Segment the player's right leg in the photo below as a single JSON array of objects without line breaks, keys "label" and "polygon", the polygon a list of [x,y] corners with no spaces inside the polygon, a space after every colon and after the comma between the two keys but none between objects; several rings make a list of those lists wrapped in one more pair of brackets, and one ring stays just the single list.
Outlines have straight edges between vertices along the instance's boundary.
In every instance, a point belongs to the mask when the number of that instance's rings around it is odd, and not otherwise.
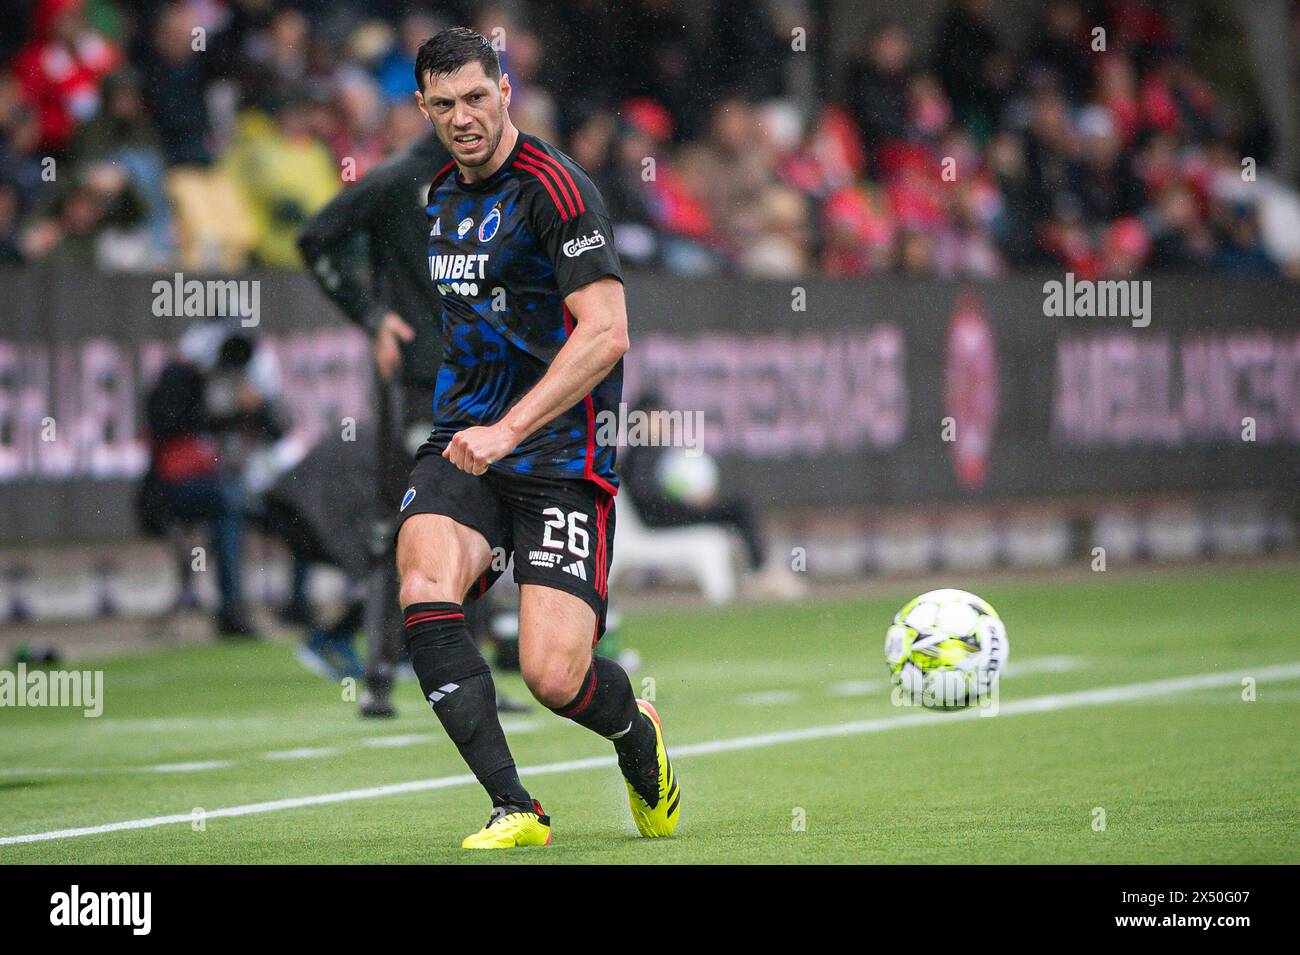
[{"label": "player's right leg", "polygon": [[[548,843],[550,836],[549,820],[521,783],[497,715],[495,689],[491,673],[466,626],[462,604],[471,587],[480,583],[492,565],[492,549],[485,534],[463,522],[471,522],[493,534],[495,498],[482,481],[458,471],[434,454],[421,459],[412,475],[414,495],[408,493],[407,504],[423,496],[421,513],[405,512],[396,547],[405,633],[410,646],[412,664],[424,694],[447,733],[491,799],[494,810],[486,826],[463,841],[465,848],[504,848]],[[454,511],[460,520],[437,511]]]}]

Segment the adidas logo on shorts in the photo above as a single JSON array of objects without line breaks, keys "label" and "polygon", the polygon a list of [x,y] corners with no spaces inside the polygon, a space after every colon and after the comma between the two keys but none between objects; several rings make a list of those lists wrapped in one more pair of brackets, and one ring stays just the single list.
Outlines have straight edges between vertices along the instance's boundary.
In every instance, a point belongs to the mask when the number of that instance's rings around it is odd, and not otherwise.
[{"label": "adidas logo on shorts", "polygon": [[587,576],[584,565],[580,561],[576,561],[568,565],[563,566],[561,569],[565,572],[585,581],[587,580]]}]

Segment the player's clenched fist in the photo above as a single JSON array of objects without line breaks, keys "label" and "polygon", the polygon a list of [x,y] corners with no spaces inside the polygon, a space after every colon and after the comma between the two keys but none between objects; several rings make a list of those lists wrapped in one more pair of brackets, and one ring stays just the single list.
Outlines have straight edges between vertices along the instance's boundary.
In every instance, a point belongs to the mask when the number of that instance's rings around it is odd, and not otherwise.
[{"label": "player's clenched fist", "polygon": [[499,425],[471,427],[456,433],[442,454],[458,468],[473,475],[482,475],[491,464],[504,457],[515,448],[517,441]]}]

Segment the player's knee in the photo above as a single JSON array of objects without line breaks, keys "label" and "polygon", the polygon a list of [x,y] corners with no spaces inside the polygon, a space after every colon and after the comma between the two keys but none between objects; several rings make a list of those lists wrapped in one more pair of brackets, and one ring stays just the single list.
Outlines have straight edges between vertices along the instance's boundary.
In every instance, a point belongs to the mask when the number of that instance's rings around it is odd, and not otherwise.
[{"label": "player's knee", "polygon": [[417,603],[438,602],[460,602],[462,595],[454,593],[454,588],[446,581],[419,569],[411,569],[401,575],[399,591],[399,602],[402,607],[407,607]]},{"label": "player's knee", "polygon": [[543,705],[552,709],[557,709],[570,704],[582,686],[583,680],[590,665],[589,658],[580,667],[570,661],[550,660],[536,667],[523,667],[523,674],[525,682],[533,696]]}]

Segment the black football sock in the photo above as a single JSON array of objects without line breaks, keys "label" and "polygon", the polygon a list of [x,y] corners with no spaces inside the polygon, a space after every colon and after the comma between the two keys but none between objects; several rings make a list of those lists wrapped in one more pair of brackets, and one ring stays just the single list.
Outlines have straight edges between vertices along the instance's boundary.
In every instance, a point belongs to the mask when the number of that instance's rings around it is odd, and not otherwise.
[{"label": "black football sock", "polygon": [[621,666],[612,659],[596,655],[574,699],[552,711],[613,741],[622,772],[652,807],[657,801],[657,763],[655,757],[655,733],[650,721],[637,707],[629,678]]},{"label": "black football sock", "polygon": [[497,715],[495,688],[489,668],[470,636],[460,604],[445,602],[416,603],[404,608],[405,631],[410,647],[411,662],[425,696],[445,730],[495,806],[531,808],[533,800],[521,783]]}]

